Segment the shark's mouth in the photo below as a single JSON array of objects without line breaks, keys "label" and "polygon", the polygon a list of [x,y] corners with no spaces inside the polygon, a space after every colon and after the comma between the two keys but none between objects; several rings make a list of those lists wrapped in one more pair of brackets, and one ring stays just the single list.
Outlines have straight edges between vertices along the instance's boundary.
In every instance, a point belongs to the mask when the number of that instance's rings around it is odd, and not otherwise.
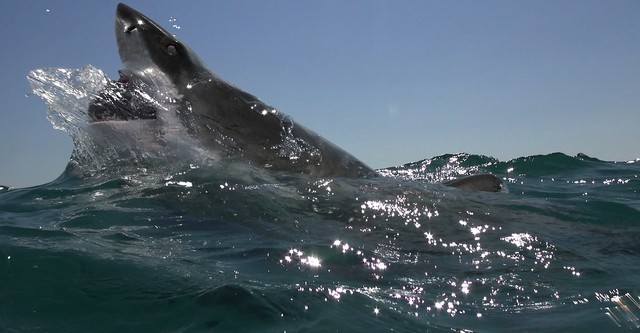
[{"label": "shark's mouth", "polygon": [[88,110],[88,114],[91,122],[112,121],[124,121],[146,119],[156,119],[157,115],[157,110],[140,92],[133,84],[131,78],[122,71],[120,71],[119,79],[108,82],[103,91],[94,98],[90,104]]},{"label": "shark's mouth", "polygon": [[119,79],[116,81],[123,84],[129,84],[131,82],[130,78],[121,71],[119,73]]}]

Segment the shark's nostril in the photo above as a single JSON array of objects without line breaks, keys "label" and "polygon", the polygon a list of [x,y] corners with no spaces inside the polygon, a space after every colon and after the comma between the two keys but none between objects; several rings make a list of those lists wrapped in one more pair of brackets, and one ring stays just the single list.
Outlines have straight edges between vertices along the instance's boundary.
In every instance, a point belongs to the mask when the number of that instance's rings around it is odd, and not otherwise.
[{"label": "shark's nostril", "polygon": [[125,28],[125,33],[129,33],[137,29],[137,26],[135,25],[127,25]]}]

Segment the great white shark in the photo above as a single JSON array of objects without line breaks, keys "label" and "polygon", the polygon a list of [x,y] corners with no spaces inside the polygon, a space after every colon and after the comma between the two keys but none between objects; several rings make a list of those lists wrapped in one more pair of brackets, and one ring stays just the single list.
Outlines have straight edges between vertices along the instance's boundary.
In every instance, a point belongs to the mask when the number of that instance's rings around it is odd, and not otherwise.
[{"label": "great white shark", "polygon": [[[378,173],[352,155],[250,94],[225,81],[212,72],[189,47],[148,17],[124,4],[119,4],[116,11],[115,32],[119,53],[123,65],[119,80],[109,83],[105,91],[96,98],[90,106],[88,112],[91,121],[99,128],[108,129],[111,135],[118,136],[118,128],[113,122],[133,122],[149,124],[141,127],[143,131],[154,131],[150,145],[161,146],[168,144],[163,136],[183,136],[204,149],[212,159],[235,159],[264,169],[307,174],[320,177],[376,177]],[[502,187],[502,180],[492,175],[476,175],[451,182],[446,185],[478,191],[499,191]]]}]

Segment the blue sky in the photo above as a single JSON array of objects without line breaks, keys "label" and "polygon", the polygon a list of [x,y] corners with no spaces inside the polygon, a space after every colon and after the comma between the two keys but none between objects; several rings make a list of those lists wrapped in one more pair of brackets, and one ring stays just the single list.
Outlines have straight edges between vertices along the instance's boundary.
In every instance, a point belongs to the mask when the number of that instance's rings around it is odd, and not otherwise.
[{"label": "blue sky", "polygon": [[[349,151],[375,168],[398,165],[446,153],[466,152],[492,156],[503,160],[558,151],[573,155],[581,152],[600,159],[624,161],[640,157],[640,1],[323,1],[318,2],[241,0],[237,1],[131,1],[127,3],[161,24],[194,49],[213,71]],[[43,67],[77,68],[91,64],[115,78],[120,67],[114,36],[115,1],[5,1],[0,12],[3,42],[0,52],[0,184],[16,186],[36,185],[52,180],[61,173],[71,153],[72,142],[65,133],[54,130],[47,120],[45,102],[32,95],[25,76],[30,70]],[[172,17],[180,29],[172,28]]]}]

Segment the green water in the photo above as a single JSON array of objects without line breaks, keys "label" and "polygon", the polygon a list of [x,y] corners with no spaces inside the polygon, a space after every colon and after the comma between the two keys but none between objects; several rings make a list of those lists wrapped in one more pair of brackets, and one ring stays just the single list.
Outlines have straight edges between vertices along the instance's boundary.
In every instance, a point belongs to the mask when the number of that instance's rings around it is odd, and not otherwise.
[{"label": "green water", "polygon": [[[219,167],[199,168],[156,174],[148,169],[135,175],[79,179],[67,173],[48,185],[0,192],[0,330],[4,332],[344,332],[365,331],[584,332],[627,331],[640,329],[640,238],[640,163],[610,163],[583,156],[572,157],[561,154],[524,157],[503,163],[484,156],[460,154],[443,156],[381,171],[388,177],[369,179],[314,179],[285,176],[247,178],[221,173]],[[434,183],[455,175],[488,171],[505,179],[509,193],[472,193]]]}]

